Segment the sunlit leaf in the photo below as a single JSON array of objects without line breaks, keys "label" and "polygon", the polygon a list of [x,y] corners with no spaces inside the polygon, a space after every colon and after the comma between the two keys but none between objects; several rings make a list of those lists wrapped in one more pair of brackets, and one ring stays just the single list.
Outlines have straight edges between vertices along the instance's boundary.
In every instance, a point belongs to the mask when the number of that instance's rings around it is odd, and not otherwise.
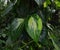
[{"label": "sunlit leaf", "polygon": [[42,21],[40,17],[36,14],[32,15],[29,19],[26,27],[27,29],[27,31],[30,37],[36,42],[38,42],[40,34],[41,34],[42,26]]},{"label": "sunlit leaf", "polygon": [[47,7],[47,3],[45,1],[43,5],[45,6],[43,7]]},{"label": "sunlit leaf", "polygon": [[56,7],[60,7],[60,2],[56,0],[55,2],[56,6]]},{"label": "sunlit leaf", "polygon": [[46,0],[43,4],[44,8],[45,8],[50,4],[51,4],[50,0]]}]

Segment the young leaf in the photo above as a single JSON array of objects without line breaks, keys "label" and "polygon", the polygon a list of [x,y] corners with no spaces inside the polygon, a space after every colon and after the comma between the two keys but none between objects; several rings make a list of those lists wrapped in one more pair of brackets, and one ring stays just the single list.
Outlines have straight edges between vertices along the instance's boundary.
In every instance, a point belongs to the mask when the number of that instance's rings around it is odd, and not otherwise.
[{"label": "young leaf", "polygon": [[42,21],[40,17],[36,14],[34,15],[32,15],[28,20],[26,27],[28,33],[31,38],[36,42],[38,42],[42,28]]}]

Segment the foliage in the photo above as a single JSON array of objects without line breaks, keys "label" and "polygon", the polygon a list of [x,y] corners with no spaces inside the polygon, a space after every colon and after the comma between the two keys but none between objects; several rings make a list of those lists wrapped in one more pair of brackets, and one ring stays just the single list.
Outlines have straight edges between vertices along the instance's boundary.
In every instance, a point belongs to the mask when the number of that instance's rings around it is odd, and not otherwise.
[{"label": "foliage", "polygon": [[0,50],[60,50],[60,0],[0,0]]}]

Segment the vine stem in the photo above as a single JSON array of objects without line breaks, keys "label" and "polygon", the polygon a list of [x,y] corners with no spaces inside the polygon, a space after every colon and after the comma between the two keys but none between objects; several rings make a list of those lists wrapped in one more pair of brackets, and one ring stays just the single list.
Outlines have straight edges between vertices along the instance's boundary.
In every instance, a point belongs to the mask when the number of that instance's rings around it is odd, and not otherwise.
[{"label": "vine stem", "polygon": [[34,41],[31,41],[21,47],[21,49],[25,47]]}]

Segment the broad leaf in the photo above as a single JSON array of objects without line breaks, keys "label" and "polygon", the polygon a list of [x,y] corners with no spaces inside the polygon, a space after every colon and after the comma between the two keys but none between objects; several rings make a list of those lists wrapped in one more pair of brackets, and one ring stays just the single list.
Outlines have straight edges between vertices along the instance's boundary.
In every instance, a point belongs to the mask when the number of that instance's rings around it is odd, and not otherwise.
[{"label": "broad leaf", "polygon": [[10,27],[10,29],[9,32],[10,30],[9,35],[14,42],[20,35],[23,27],[24,19],[20,18],[16,18],[16,20],[15,18]]},{"label": "broad leaf", "polygon": [[35,14],[30,17],[26,26],[27,31],[30,37],[36,42],[38,42],[40,34],[41,34],[42,26],[42,22],[41,18],[38,18],[40,17],[36,14]]}]

